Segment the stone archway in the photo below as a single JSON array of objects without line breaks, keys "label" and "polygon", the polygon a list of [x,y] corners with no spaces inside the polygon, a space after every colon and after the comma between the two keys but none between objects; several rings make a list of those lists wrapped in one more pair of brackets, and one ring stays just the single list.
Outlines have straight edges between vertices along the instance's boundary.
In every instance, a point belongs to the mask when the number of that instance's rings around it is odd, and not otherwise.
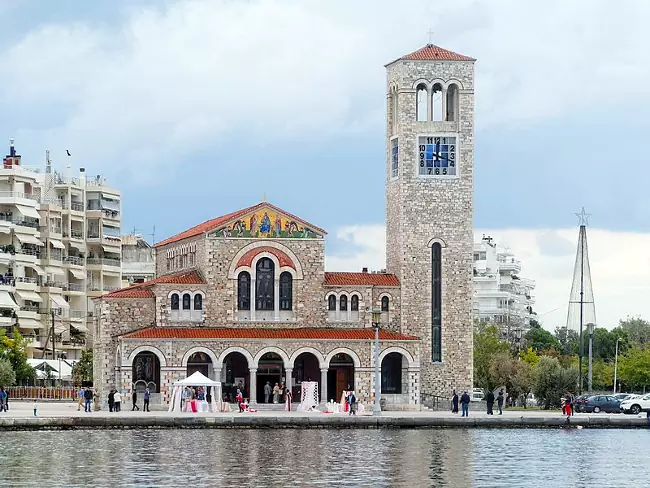
[{"label": "stone archway", "polygon": [[355,362],[352,356],[344,352],[339,352],[329,357],[328,372],[328,385],[327,389],[330,399],[340,403],[343,391],[356,390],[355,379]]},{"label": "stone archway", "polygon": [[250,374],[250,354],[247,355],[240,351],[233,350],[220,357],[221,361],[221,366],[219,378],[222,383],[222,393],[225,400],[231,403],[235,401],[238,388],[242,391],[244,398],[250,398],[250,383],[251,379]]},{"label": "stone archway", "polygon": [[[258,402],[266,401],[264,389],[268,381],[272,390],[276,384],[281,387],[286,383],[285,359],[276,352],[270,351],[258,356],[257,362],[256,391],[256,398]],[[278,401],[283,402],[282,398]],[[273,401],[271,396],[271,401]]]},{"label": "stone archway", "polygon": [[405,355],[398,351],[393,351],[385,354],[381,360],[381,394],[387,404],[409,404],[408,385],[408,374],[409,360]]},{"label": "stone archway", "polygon": [[319,392],[323,392],[322,377],[322,372],[326,368],[323,356],[317,351],[311,348],[305,348],[297,351],[292,358],[293,369],[292,376],[292,395],[296,402],[300,401],[302,384],[303,381],[314,381],[318,383]]},{"label": "stone archway", "polygon": [[161,379],[161,366],[159,358],[155,352],[146,350],[142,350],[136,354],[131,365],[132,371],[132,380],[133,388],[142,393],[148,387],[152,393],[160,393]]}]

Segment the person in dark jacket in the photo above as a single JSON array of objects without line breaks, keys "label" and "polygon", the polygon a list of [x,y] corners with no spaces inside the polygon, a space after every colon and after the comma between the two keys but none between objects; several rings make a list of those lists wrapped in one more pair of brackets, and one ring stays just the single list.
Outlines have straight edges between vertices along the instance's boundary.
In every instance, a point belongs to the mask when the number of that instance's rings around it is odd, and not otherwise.
[{"label": "person in dark jacket", "polygon": [[132,411],[137,410],[139,411],[140,409],[138,405],[137,404],[137,392],[135,388],[134,387],[132,394]]},{"label": "person in dark jacket", "polygon": [[470,398],[469,394],[465,391],[462,395],[460,400],[461,404],[462,412],[462,417],[466,417],[468,416],[468,412],[470,400]]},{"label": "person in dark jacket", "polygon": [[92,391],[90,388],[86,388],[84,394],[84,398],[85,402],[84,406],[85,408],[85,412],[91,412],[91,404],[93,397]]},{"label": "person in dark jacket", "polygon": [[504,393],[503,389],[501,389],[498,394],[497,399],[498,411],[499,409],[499,415],[502,415],[502,410],[504,402],[505,396],[504,398]]},{"label": "person in dark jacket", "polygon": [[488,392],[485,398],[486,399],[487,409],[487,414],[489,415],[493,415],[493,406],[495,399],[494,393],[492,391],[488,391]]},{"label": "person in dark jacket", "polygon": [[114,411],[114,391],[115,390],[111,389],[108,395],[108,401],[109,411],[112,412]]},{"label": "person in dark jacket", "polygon": [[456,390],[453,390],[452,399],[451,398],[452,404],[452,413],[458,413],[458,406],[459,398],[457,393]]}]

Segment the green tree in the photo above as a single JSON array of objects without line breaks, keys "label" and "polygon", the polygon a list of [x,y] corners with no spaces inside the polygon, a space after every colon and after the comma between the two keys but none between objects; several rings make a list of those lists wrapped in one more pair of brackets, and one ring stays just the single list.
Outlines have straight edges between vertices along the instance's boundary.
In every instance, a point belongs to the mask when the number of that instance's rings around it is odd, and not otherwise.
[{"label": "green tree", "polygon": [[497,386],[505,386],[508,396],[513,400],[523,400],[525,406],[525,398],[532,389],[532,383],[530,374],[531,366],[525,361],[513,358],[507,353],[499,353],[493,357],[490,372]]},{"label": "green tree", "polygon": [[560,345],[557,339],[548,331],[540,327],[536,327],[530,329],[525,336],[525,342],[528,347],[532,347],[537,352],[552,349],[560,350]]},{"label": "green tree", "polygon": [[645,391],[650,384],[650,348],[642,348],[637,346],[629,349],[625,355],[619,358],[618,365],[618,376],[625,385],[629,388]]},{"label": "green tree", "polygon": [[14,385],[16,381],[16,377],[11,364],[8,360],[4,359],[0,359],[0,385],[5,387]]},{"label": "green tree", "polygon": [[650,322],[647,321],[638,317],[628,317],[624,320],[619,320],[619,327],[625,334],[630,343],[634,343],[640,345],[650,344]]},{"label": "green tree", "polygon": [[499,328],[492,325],[476,324],[474,334],[474,380],[475,386],[488,390],[492,390],[498,386],[497,381],[493,378],[491,368],[493,358],[497,355],[508,352],[510,348],[508,343],[501,340]]},{"label": "green tree", "polygon": [[562,354],[567,355],[571,355],[578,354],[579,342],[579,334],[575,331],[564,326],[562,327],[556,327],[554,332],[554,336],[560,345],[559,350]]},{"label": "green tree", "polygon": [[92,381],[93,377],[93,354],[92,350],[87,349],[82,352],[80,360],[73,366],[72,371],[72,375],[73,379],[76,384],[80,384],[85,381]]},{"label": "green tree", "polygon": [[592,384],[594,391],[611,391],[613,386],[613,363],[599,359],[593,361]]},{"label": "green tree", "polygon": [[33,384],[35,376],[35,370],[27,363],[27,356],[25,350],[29,342],[21,336],[17,329],[14,329],[13,334],[9,337],[3,331],[0,335],[0,357],[7,359],[12,366],[16,378],[15,381],[19,384]]},{"label": "green tree", "polygon": [[545,409],[559,406],[561,398],[566,392],[574,392],[578,381],[578,372],[574,367],[563,368],[557,358],[545,356],[541,357],[532,375],[533,392]]},{"label": "green tree", "polygon": [[527,363],[533,368],[539,361],[540,357],[532,348],[533,347],[528,347],[528,348],[520,352],[519,356],[521,360]]}]

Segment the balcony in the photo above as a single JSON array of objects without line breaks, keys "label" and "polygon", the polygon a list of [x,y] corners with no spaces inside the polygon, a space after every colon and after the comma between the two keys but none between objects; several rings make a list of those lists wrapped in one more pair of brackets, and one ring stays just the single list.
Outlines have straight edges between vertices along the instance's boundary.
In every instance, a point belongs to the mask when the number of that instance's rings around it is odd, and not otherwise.
[{"label": "balcony", "polygon": [[68,256],[63,259],[63,263],[69,265],[80,266],[84,266],[85,262],[84,258],[82,257],[72,256]]},{"label": "balcony", "polygon": [[106,292],[110,292],[115,291],[121,289],[121,286],[114,286],[104,285],[103,287],[103,291]]},{"label": "balcony", "polygon": [[499,271],[516,272],[521,272],[521,261],[517,260],[513,258],[505,257],[501,257],[497,259],[499,266]]},{"label": "balcony", "polygon": [[34,230],[38,229],[39,225],[38,220],[34,218],[22,218],[18,215],[19,216],[14,216],[12,212],[5,212],[0,214],[0,220],[6,222],[10,223],[17,226],[27,227]]},{"label": "balcony", "polygon": [[64,285],[64,294],[65,292],[74,293],[84,293],[86,289],[86,287],[82,284],[68,283]]},{"label": "balcony", "polygon": [[85,310],[69,310],[68,314],[70,319],[75,320],[80,320],[85,319],[87,314]]},{"label": "balcony", "polygon": [[71,202],[70,204],[64,203],[60,204],[64,210],[70,210],[78,212],[84,212],[84,204],[80,202]]},{"label": "balcony", "polygon": [[0,203],[14,203],[18,200],[23,200],[38,201],[39,199],[38,195],[31,193],[20,192],[12,191],[0,191]]},{"label": "balcony", "polygon": [[88,266],[105,266],[121,268],[121,262],[119,259],[105,258],[87,258],[86,262]]},{"label": "balcony", "polygon": [[45,255],[41,256],[41,259],[48,259],[51,261],[62,262],[63,260],[63,256],[62,252],[58,252],[52,251],[48,254],[50,255]]},{"label": "balcony", "polygon": [[63,231],[63,237],[66,238],[71,238],[76,239],[83,240],[83,231],[79,230],[71,229],[70,231],[66,230]]}]

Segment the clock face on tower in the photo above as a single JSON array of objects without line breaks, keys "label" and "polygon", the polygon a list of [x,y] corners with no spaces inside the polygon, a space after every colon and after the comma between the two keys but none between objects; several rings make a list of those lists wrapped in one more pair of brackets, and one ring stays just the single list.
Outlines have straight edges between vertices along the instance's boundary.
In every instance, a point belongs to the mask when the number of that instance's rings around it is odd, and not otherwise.
[{"label": "clock face on tower", "polygon": [[418,175],[425,177],[446,177],[458,175],[457,162],[457,138],[454,136],[418,136],[418,154],[419,160]]}]

